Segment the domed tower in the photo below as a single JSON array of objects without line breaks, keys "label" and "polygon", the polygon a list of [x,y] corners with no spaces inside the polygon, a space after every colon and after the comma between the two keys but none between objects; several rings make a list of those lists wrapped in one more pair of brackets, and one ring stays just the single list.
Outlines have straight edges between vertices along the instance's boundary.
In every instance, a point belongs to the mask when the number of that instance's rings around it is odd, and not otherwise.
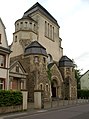
[{"label": "domed tower", "polygon": [[[30,59],[30,68],[28,72],[30,77],[29,78],[28,83],[27,81],[28,87],[28,92],[34,92],[34,90],[43,90],[44,92],[44,98],[47,99],[49,98],[50,94],[50,88],[49,84],[50,86],[50,81],[48,80],[47,69],[47,54],[46,50],[41,44],[36,41],[33,41],[32,43],[25,48],[24,55],[24,59],[27,57],[31,58]],[[32,85],[31,81],[34,81],[33,91],[31,91],[30,86]]]},{"label": "domed tower", "polygon": [[75,72],[74,68],[73,61],[66,56],[62,56],[59,62],[59,69],[62,75],[64,81],[63,88],[63,93],[64,97],[68,99],[69,98],[75,99],[77,95],[77,89],[75,77]]},{"label": "domed tower", "polygon": [[23,16],[22,18],[17,20],[15,23],[15,32],[13,34],[13,42],[11,46],[11,51],[13,51],[10,56],[11,57],[19,56],[20,55],[24,53],[24,50],[27,45],[33,41],[33,39],[37,40],[37,29],[38,25],[37,27],[37,22],[30,17],[28,16]]}]

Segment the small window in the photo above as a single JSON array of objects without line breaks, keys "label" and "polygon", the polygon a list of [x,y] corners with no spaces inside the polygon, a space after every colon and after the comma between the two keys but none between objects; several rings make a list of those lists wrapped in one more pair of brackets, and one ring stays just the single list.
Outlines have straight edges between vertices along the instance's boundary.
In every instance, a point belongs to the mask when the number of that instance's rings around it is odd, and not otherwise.
[{"label": "small window", "polygon": [[21,30],[23,26],[23,22],[20,22],[20,28]]},{"label": "small window", "polygon": [[48,54],[48,60],[47,58],[48,63],[52,63],[53,61],[52,55],[50,54]]},{"label": "small window", "polygon": [[46,63],[46,59],[47,58],[43,57],[43,62]]},{"label": "small window", "polygon": [[27,22],[25,22],[25,27],[27,27]]},{"label": "small window", "polygon": [[4,88],[4,80],[0,79],[0,90],[3,90]]},{"label": "small window", "polygon": [[45,20],[45,36],[47,36],[47,22]]},{"label": "small window", "polygon": [[32,28],[32,23],[30,21],[30,26],[29,26],[31,30]]},{"label": "small window", "polygon": [[17,26],[19,26],[19,23],[17,23]]},{"label": "small window", "polygon": [[0,45],[1,43],[1,33],[0,35]]},{"label": "small window", "polygon": [[0,67],[5,67],[5,56],[4,55],[0,55]]},{"label": "small window", "polygon": [[36,31],[36,25],[34,23],[34,31]]},{"label": "small window", "polygon": [[15,40],[13,41],[17,42],[17,36],[15,36]]},{"label": "small window", "polygon": [[23,22],[20,22],[20,24],[23,24]]},{"label": "small window", "polygon": [[49,87],[47,83],[46,85],[46,90],[48,93],[48,87]]},{"label": "small window", "polygon": [[27,22],[24,23],[27,24]]},{"label": "small window", "polygon": [[54,28],[53,26],[52,38],[53,41],[54,39]]},{"label": "small window", "polygon": [[39,62],[39,57],[37,56],[34,57],[34,62],[37,63]]},{"label": "small window", "polygon": [[19,66],[16,66],[16,72],[19,72]]},{"label": "small window", "polygon": [[40,90],[43,90],[43,86],[44,85],[40,84]]}]

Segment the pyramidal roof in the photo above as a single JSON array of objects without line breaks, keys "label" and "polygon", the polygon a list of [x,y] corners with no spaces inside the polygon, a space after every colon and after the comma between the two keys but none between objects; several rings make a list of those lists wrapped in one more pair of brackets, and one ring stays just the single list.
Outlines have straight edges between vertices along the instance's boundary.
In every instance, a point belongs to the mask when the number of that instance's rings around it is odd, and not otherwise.
[{"label": "pyramidal roof", "polygon": [[25,12],[23,16],[29,16],[33,13],[37,11],[39,11],[43,14],[50,19],[55,23],[58,25],[57,21],[45,8],[37,2],[36,4],[35,4],[29,9]]},{"label": "pyramidal roof", "polygon": [[46,48],[44,48],[41,44],[36,41],[33,41],[32,43],[25,48],[25,53],[24,51],[25,55],[42,55],[47,56]]},{"label": "pyramidal roof", "polygon": [[66,56],[62,56],[60,60],[59,61],[59,67],[73,67],[74,65],[73,66],[73,61],[69,58]]}]

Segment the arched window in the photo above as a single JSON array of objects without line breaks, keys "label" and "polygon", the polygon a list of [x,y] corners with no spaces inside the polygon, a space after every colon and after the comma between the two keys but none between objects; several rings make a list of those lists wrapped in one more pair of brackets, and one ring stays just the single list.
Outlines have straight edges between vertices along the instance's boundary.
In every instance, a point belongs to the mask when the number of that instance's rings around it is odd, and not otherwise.
[{"label": "arched window", "polygon": [[43,57],[43,62],[46,63],[46,59],[47,58]]},{"label": "arched window", "polygon": [[24,24],[24,28],[27,29],[27,26],[28,22],[25,22]]},{"label": "arched window", "polygon": [[45,20],[45,36],[47,36],[47,22]]},{"label": "arched window", "polygon": [[36,31],[36,25],[34,23],[34,31]]},{"label": "arched window", "polygon": [[20,22],[20,29],[24,28],[23,27],[23,22]]},{"label": "arched window", "polygon": [[17,23],[17,31],[19,28],[19,23]]},{"label": "arched window", "polygon": [[29,27],[32,31],[32,23],[30,21],[30,25],[29,23],[30,26]]},{"label": "arched window", "polygon": [[39,62],[39,57],[37,56],[34,57],[34,62],[37,63]]},{"label": "arched window", "polygon": [[14,42],[17,42],[17,36],[16,34]]},{"label": "arched window", "polygon": [[44,84],[40,83],[39,88],[41,90],[43,90],[43,85]]},{"label": "arched window", "polygon": [[48,56],[48,60],[47,58],[48,63],[52,63],[53,61],[53,59],[51,55],[49,53]]},{"label": "arched window", "polygon": [[49,87],[47,83],[45,87],[46,92],[48,92],[49,91]]}]

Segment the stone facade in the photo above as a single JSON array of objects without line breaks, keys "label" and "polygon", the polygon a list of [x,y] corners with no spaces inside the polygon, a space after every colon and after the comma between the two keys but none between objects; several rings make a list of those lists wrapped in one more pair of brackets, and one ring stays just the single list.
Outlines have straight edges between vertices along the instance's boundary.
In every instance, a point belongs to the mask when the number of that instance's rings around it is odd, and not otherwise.
[{"label": "stone facade", "polygon": [[[61,57],[63,54],[63,48],[61,46],[61,42],[62,40],[59,35],[60,29],[60,27],[57,22],[39,3],[34,4],[31,10],[30,9],[26,12],[24,13],[23,17],[15,22],[15,31],[13,35],[13,43],[11,47],[12,52],[13,51],[10,56],[11,57],[13,57],[24,53],[24,47],[30,43],[35,40],[37,41],[46,48],[47,53],[51,55],[53,59],[53,60],[58,62]],[[51,47],[51,51],[50,49]],[[38,10],[35,10],[36,9]]]},{"label": "stone facade", "polygon": [[[76,83],[75,79],[74,72],[73,62],[71,62],[68,58],[67,58],[69,62],[70,62],[73,64],[65,66],[67,65],[60,66],[59,64],[60,60],[63,56],[63,49],[61,46],[61,42],[62,40],[59,35],[60,27],[57,22],[55,18],[44,8],[38,3],[37,3],[34,5],[28,10],[24,13],[23,17],[15,22],[15,31],[13,35],[13,42],[11,46],[11,50],[13,51],[10,55],[10,62],[15,62],[13,61],[18,60],[24,68],[26,72],[27,74],[28,72],[27,79],[27,80],[28,99],[33,102],[34,98],[34,91],[37,90],[42,90],[44,93],[44,98],[45,100],[49,100],[51,96],[54,97],[58,97],[63,98],[64,96],[68,98],[72,98],[75,99],[76,97]],[[50,76],[51,80],[49,80],[49,76]],[[51,74],[48,74],[48,70],[49,72]],[[66,94],[68,95],[65,96],[65,93]],[[65,63],[66,61],[66,60],[64,61]],[[64,91],[67,91],[67,94],[66,92]]]}]

